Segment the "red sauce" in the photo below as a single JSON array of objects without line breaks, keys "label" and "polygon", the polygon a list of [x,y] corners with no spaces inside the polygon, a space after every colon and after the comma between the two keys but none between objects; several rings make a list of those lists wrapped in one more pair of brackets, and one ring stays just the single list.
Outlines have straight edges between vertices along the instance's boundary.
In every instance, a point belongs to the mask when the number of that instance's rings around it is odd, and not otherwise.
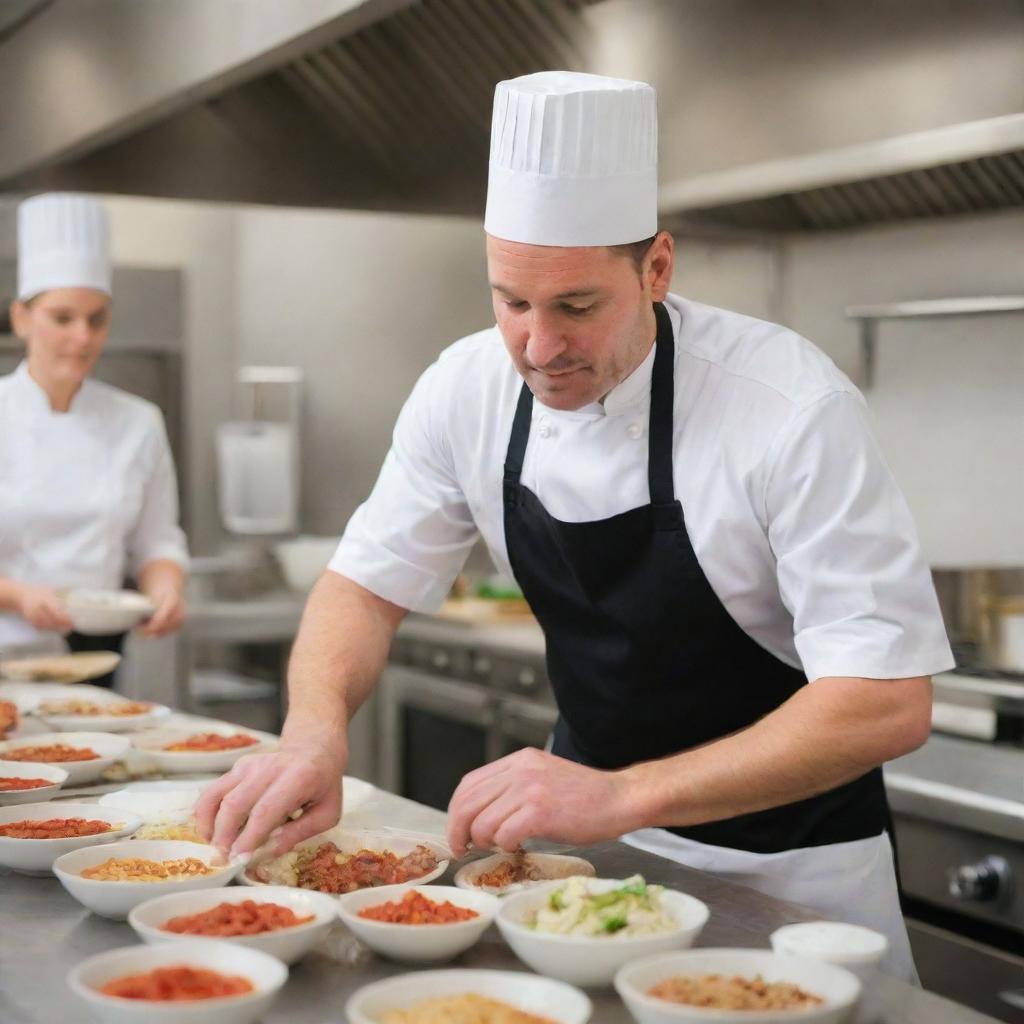
[{"label": "red sauce", "polygon": [[376,906],[366,907],[357,912],[359,917],[384,922],[416,925],[429,924],[442,924],[466,921],[476,918],[480,915],[472,909],[457,906],[448,901],[438,903],[415,891],[410,891],[399,901],[390,901]]},{"label": "red sauce", "polygon": [[224,902],[204,912],[172,918],[161,925],[161,930],[182,934],[226,937],[261,934],[283,928],[294,927],[314,920],[314,915],[299,917],[289,908],[272,903],[258,903],[250,899],[238,903]]},{"label": "red sauce", "polygon": [[37,820],[28,819],[11,822],[0,826],[0,836],[22,839],[50,839],[86,837],[116,830],[116,826],[106,821],[72,817]]},{"label": "red sauce", "polygon": [[241,995],[255,990],[253,984],[245,977],[224,975],[211,970],[184,965],[155,968],[149,972],[130,975],[108,982],[99,989],[101,993],[119,998],[154,1001],[190,1001]]},{"label": "red sauce", "polygon": [[3,753],[3,758],[10,761],[55,763],[98,759],[100,755],[90,748],[77,748],[62,744],[26,746],[9,749]]},{"label": "red sauce", "polygon": [[215,733],[202,733],[191,736],[186,740],[166,746],[164,750],[171,751],[211,752],[236,749],[257,744],[259,740],[254,737],[243,734],[237,734],[226,736]]},{"label": "red sauce", "polygon": [[402,883],[421,877],[438,866],[438,858],[426,847],[420,844],[412,853],[400,858],[394,852],[363,849],[350,856],[341,855],[343,863],[338,863],[339,850],[334,843],[328,842],[318,847],[310,859],[299,865],[297,872],[298,887],[318,890],[327,893],[339,894],[370,887]]},{"label": "red sauce", "polygon": [[0,792],[5,792],[27,790],[54,785],[54,781],[40,778],[0,777]]}]

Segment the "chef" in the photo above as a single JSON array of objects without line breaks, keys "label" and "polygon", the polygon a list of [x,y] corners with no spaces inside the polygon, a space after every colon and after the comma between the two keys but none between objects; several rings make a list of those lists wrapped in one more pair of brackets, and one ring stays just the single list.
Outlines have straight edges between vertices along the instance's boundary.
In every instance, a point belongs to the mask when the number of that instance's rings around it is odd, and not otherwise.
[{"label": "chef", "polygon": [[85,195],[51,193],[27,199],[18,208],[18,297],[9,310],[14,332],[25,344],[25,358],[11,375],[0,377],[0,650],[53,646],[62,634],[71,650],[119,650],[124,636],[85,636],[75,633],[58,591],[67,588],[119,589],[129,576],[152,601],[156,611],[140,629],[154,637],[176,630],[184,618],[183,583],[188,551],[178,521],[177,483],[162,416],[152,403],[90,378],[108,336],[112,309],[108,218],[101,203]]},{"label": "chef", "polygon": [[861,395],[820,350],[785,328],[669,294],[674,240],[656,226],[656,94],[644,83],[553,71],[500,83],[496,91],[485,224],[488,268],[497,325],[455,343],[421,378],[404,408],[373,494],[351,519],[334,559],[310,598],[290,670],[291,708],[279,752],[244,761],[209,790],[200,806],[200,822],[218,845],[246,852],[302,805],[306,813],[277,831],[278,850],[336,822],[345,727],[384,666],[392,634],[406,610],[436,610],[480,534],[498,567],[514,574],[545,632],[549,672],[561,714],[550,751],[522,750],[466,775],[450,802],[447,835],[456,856],[472,845],[513,849],[532,836],[583,845],[622,835],[637,846],[886,933],[892,943],[886,969],[910,979],[914,969],[900,913],[881,764],[922,744],[930,729],[930,674],[953,665],[933,589],[908,510],[870,432]]}]

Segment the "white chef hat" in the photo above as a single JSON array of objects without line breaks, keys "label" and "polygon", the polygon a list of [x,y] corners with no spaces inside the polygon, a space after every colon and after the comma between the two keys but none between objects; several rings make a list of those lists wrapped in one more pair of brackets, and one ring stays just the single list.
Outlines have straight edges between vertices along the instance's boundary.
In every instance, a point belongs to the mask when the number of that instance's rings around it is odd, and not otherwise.
[{"label": "white chef hat", "polygon": [[18,298],[24,300],[50,289],[65,287],[87,287],[111,294],[111,273],[108,216],[100,202],[89,196],[71,193],[48,193],[33,197],[21,203],[18,209]]},{"label": "white chef hat", "polygon": [[614,245],[640,241],[657,233],[657,119],[655,90],[646,83],[565,71],[552,70],[497,83],[494,101],[485,228],[490,235],[510,241],[565,247]]}]

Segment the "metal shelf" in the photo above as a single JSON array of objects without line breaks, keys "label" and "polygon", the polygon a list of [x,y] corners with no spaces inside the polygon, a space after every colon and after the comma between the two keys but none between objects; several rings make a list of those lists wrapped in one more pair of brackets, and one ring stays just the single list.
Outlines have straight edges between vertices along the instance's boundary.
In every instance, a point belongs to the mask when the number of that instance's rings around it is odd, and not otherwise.
[{"label": "metal shelf", "polygon": [[935,317],[952,317],[986,315],[1003,313],[1024,312],[1024,296],[981,296],[907,301],[869,305],[848,306],[845,311],[847,318],[860,321],[861,361],[861,385],[865,390],[873,385],[878,322],[884,320]]}]

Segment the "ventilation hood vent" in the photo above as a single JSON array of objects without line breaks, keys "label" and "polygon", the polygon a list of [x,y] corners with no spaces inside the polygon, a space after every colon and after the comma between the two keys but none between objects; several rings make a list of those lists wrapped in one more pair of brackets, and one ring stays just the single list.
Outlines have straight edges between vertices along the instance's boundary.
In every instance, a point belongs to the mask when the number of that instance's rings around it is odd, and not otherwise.
[{"label": "ventilation hood vent", "polygon": [[815,231],[832,230],[906,219],[977,213],[1024,206],[1024,114],[1005,116],[789,160],[768,162],[667,185],[662,190],[663,213],[696,222],[767,231]]}]

